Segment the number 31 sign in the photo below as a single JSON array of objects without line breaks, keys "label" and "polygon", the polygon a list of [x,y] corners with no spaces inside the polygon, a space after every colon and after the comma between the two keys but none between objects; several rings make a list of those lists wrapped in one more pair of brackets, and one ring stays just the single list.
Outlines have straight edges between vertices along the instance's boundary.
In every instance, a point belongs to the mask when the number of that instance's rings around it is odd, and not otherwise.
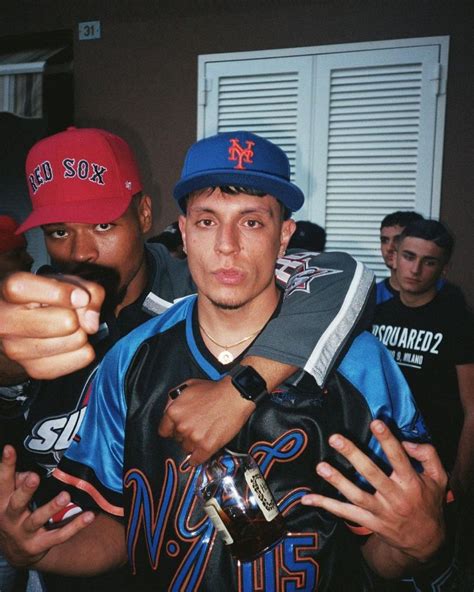
[{"label": "number 31 sign", "polygon": [[100,21],[90,21],[88,22],[83,22],[79,23],[78,27],[79,33],[79,40],[87,40],[100,39],[101,35],[101,30]]}]

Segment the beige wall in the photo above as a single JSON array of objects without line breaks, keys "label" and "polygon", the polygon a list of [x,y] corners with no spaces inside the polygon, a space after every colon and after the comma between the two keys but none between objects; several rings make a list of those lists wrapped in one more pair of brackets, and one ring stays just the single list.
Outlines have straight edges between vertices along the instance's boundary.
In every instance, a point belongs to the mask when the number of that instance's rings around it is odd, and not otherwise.
[{"label": "beige wall", "polygon": [[[450,277],[462,286],[470,302],[474,305],[474,269],[469,256],[474,251],[473,162],[472,138],[473,134],[473,44],[470,32],[474,23],[463,0],[238,0],[139,1],[71,0],[19,0],[1,11],[0,36],[64,29],[74,30],[75,42],[74,51],[76,124],[105,127],[122,135],[131,142],[141,162],[146,187],[154,199],[157,231],[178,216],[170,195],[186,148],[196,138],[197,55],[209,53],[279,48],[448,34],[451,38],[441,211],[441,216],[457,236],[457,245]],[[102,27],[102,40],[79,42],[77,38],[77,22],[100,19]]]}]

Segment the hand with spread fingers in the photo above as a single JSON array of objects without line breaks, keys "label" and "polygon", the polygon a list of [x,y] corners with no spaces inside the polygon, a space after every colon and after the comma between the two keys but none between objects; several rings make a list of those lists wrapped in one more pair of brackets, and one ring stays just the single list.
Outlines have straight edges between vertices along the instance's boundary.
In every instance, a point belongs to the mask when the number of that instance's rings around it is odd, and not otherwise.
[{"label": "hand with spread fingers", "polygon": [[[320,507],[346,520],[364,527],[373,533],[362,548],[366,561],[381,575],[387,577],[399,577],[408,569],[429,562],[443,544],[445,537],[445,528],[443,510],[448,479],[435,450],[430,444],[400,443],[381,420],[376,420],[371,423],[371,431],[380,444],[393,470],[389,477],[348,439],[336,433],[329,440],[330,445],[348,460],[352,465],[375,489],[374,493],[367,493],[347,479],[337,470],[326,462],[319,463],[316,469],[318,474],[337,489],[348,501],[342,501],[314,494],[308,494],[302,498],[302,504]],[[412,466],[409,456],[419,462],[424,470],[417,472]]]},{"label": "hand with spread fingers", "polygon": [[184,451],[190,453],[189,464],[194,465],[201,464],[227,443],[236,435],[255,409],[255,405],[251,402],[243,399],[232,385],[230,377],[226,377],[218,382],[195,379],[190,379],[170,392],[170,401],[167,406],[159,427],[159,434],[163,437],[173,437],[180,443]]},{"label": "hand with spread fingers", "polygon": [[[5,356],[21,365],[32,379],[52,379],[88,365],[95,357],[93,349],[88,342],[88,335],[97,332],[99,321],[99,313],[104,297],[104,289],[97,284],[72,276],[56,276],[46,277],[24,272],[10,274],[0,285],[0,328],[1,350]],[[3,367],[8,368],[4,357],[0,362],[0,374]],[[5,384],[12,384],[6,380]]]},{"label": "hand with spread fingers", "polygon": [[1,550],[11,564],[17,566],[30,566],[43,558],[51,548],[65,542],[91,523],[94,519],[94,514],[86,511],[64,526],[55,530],[48,530],[43,526],[51,517],[66,506],[71,501],[68,493],[62,492],[48,503],[32,512],[29,505],[40,481],[38,475],[31,473],[26,473],[16,476],[15,471],[16,455],[13,447],[5,446],[0,464],[0,546]]}]

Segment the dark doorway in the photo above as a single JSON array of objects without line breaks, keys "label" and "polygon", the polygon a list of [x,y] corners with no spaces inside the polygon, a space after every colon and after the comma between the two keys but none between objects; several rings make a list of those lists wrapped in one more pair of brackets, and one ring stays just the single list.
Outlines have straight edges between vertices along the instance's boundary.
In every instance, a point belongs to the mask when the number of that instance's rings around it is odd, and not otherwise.
[{"label": "dark doorway", "polygon": [[[10,79],[8,83],[10,102],[3,92],[3,100],[0,104],[0,207],[0,214],[12,215],[18,222],[24,221],[30,210],[30,204],[24,171],[26,156],[32,145],[42,138],[64,129],[74,123],[73,48],[73,38],[72,31],[58,31],[45,34],[35,34],[19,37],[0,37],[0,76],[7,76],[10,71],[19,71],[18,64],[24,65],[26,71],[29,64],[44,63],[43,72],[33,81],[33,76],[21,75],[15,80],[15,74],[10,74]],[[41,231],[36,229],[26,233],[28,249],[35,260],[34,269],[48,262]],[[33,96],[36,89],[37,96]]]}]

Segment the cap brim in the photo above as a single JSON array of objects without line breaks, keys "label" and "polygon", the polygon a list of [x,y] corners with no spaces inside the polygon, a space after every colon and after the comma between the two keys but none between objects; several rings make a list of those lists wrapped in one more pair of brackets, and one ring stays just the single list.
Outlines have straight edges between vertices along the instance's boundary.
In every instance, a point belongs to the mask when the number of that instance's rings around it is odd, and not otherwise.
[{"label": "cap brim", "polygon": [[202,171],[197,174],[189,176],[181,180],[176,184],[173,194],[182,209],[183,209],[182,199],[192,192],[209,187],[213,187],[229,185],[234,185],[253,188],[271,195],[279,200],[291,211],[296,211],[301,208],[304,202],[304,194],[297,186],[286,180],[275,176],[259,172],[254,172],[246,170],[238,171],[234,169],[229,170],[211,171]]},{"label": "cap brim", "polygon": [[75,202],[68,202],[60,204],[48,205],[35,209],[30,215],[18,228],[15,234],[23,233],[33,228],[47,224],[58,223],[75,223],[98,224],[112,222],[122,216],[130,205],[132,195],[125,198],[112,198],[96,200],[86,200]]}]

